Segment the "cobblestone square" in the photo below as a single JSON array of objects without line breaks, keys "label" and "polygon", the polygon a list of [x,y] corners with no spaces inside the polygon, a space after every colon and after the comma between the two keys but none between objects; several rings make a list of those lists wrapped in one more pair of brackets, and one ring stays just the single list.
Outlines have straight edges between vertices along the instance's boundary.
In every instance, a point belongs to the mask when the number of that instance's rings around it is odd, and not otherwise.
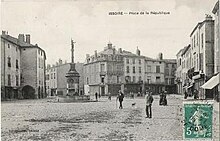
[{"label": "cobblestone square", "polygon": [[[181,96],[177,95],[170,95],[168,98],[168,106],[159,106],[159,96],[154,96],[154,102],[152,107],[153,111],[153,118],[149,119],[145,117],[145,103],[143,98],[134,98],[136,99],[125,98],[124,103],[124,109],[118,109],[116,106],[116,99],[114,98],[110,101],[106,98],[101,98],[99,102],[77,103],[56,103],[51,100],[46,99],[42,100],[28,100],[9,102],[2,102],[2,140],[182,140],[182,125],[181,118],[182,114],[181,111],[182,103]],[[132,103],[136,103],[136,105],[132,107]]]}]

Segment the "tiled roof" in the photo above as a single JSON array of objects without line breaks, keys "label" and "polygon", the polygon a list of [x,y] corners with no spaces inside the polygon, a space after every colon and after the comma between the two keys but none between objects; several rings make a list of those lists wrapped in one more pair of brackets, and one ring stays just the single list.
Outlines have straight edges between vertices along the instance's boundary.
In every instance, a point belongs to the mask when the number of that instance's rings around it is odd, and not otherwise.
[{"label": "tiled roof", "polygon": [[34,46],[34,45],[21,41],[20,41],[16,38],[9,35],[6,35],[2,34],[1,37],[9,41],[10,42],[11,42],[22,47],[29,47]]},{"label": "tiled roof", "polygon": [[185,47],[184,47],[182,51],[182,54],[180,55],[184,55],[190,47],[190,45],[189,45]]},{"label": "tiled roof", "polygon": [[3,34],[2,33],[1,38],[2,38],[8,41],[21,47],[21,48],[25,48],[29,47],[32,48],[30,47],[35,48],[37,48],[43,51],[45,56],[45,60],[46,58],[46,54],[44,50],[36,45],[30,44],[23,41],[20,41],[16,38],[9,35]]}]

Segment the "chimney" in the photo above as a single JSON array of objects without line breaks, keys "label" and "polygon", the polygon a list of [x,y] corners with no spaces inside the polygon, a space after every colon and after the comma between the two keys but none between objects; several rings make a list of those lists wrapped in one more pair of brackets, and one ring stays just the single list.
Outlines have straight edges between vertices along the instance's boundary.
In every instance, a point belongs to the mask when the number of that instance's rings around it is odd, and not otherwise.
[{"label": "chimney", "polygon": [[140,56],[140,50],[138,48],[137,46],[136,55]]},{"label": "chimney", "polygon": [[30,45],[30,34],[26,34],[26,43],[29,43]]},{"label": "chimney", "polygon": [[108,49],[112,49],[112,43],[110,41],[108,44]]},{"label": "chimney", "polygon": [[20,42],[24,42],[24,38],[25,40],[24,35],[25,34],[19,34],[18,37],[18,41]]},{"label": "chimney", "polygon": [[95,58],[97,58],[97,50],[95,50]]},{"label": "chimney", "polygon": [[158,59],[161,60],[163,60],[163,54],[161,53],[158,54]]},{"label": "chimney", "polygon": [[113,48],[113,54],[116,54],[116,50],[117,49]]},{"label": "chimney", "polygon": [[59,59],[59,65],[62,65],[62,61],[63,60]]},{"label": "chimney", "polygon": [[6,35],[6,31],[2,31],[2,35]]},{"label": "chimney", "polygon": [[120,53],[122,53],[122,48],[119,48],[118,51]]},{"label": "chimney", "polygon": [[205,20],[212,20],[212,16],[208,14],[206,14]]}]

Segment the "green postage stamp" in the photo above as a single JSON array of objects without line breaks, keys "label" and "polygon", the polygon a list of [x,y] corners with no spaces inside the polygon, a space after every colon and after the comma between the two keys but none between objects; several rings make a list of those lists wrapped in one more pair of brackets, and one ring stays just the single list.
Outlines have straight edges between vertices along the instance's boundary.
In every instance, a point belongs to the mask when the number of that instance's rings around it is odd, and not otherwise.
[{"label": "green postage stamp", "polygon": [[211,139],[212,137],[212,127],[213,109],[213,104],[208,104],[190,103],[185,103],[184,106],[184,135],[185,139]]}]

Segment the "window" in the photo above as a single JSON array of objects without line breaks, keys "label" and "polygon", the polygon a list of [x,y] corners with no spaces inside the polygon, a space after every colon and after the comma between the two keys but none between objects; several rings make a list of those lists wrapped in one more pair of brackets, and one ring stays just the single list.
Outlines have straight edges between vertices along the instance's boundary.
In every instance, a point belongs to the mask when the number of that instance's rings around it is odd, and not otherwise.
[{"label": "window", "polygon": [[156,76],[156,82],[159,83],[161,82],[160,79],[159,75],[157,78]]},{"label": "window", "polygon": [[139,73],[141,73],[141,67],[139,67]]},{"label": "window", "polygon": [[46,80],[49,80],[49,74],[46,75]]},{"label": "window", "polygon": [[10,48],[10,44],[8,44],[8,48]]},{"label": "window", "polygon": [[171,78],[171,85],[174,84],[174,78]]},{"label": "window", "polygon": [[16,68],[18,69],[19,68],[18,61],[16,58]]},{"label": "window", "polygon": [[51,79],[53,79],[53,73],[51,73]]},{"label": "window", "polygon": [[160,66],[156,66],[156,73],[160,73]]},{"label": "window", "polygon": [[151,66],[147,66],[147,72],[151,72]]},{"label": "window", "polygon": [[126,59],[127,64],[129,64],[129,59]]},{"label": "window", "polygon": [[101,83],[104,83],[104,77],[101,77]]},{"label": "window", "polygon": [[133,64],[135,64],[135,58],[133,58]]},{"label": "window", "polygon": [[130,76],[126,76],[125,78],[125,82],[127,82],[127,83],[131,81],[131,77]]},{"label": "window", "polygon": [[202,32],[201,37],[201,47],[203,48],[204,37],[202,36],[204,36]]},{"label": "window", "polygon": [[16,86],[20,85],[19,84],[19,77],[20,76],[16,75]]},{"label": "window", "polygon": [[139,59],[139,64],[141,64],[141,59]]},{"label": "window", "polygon": [[142,80],[142,77],[140,75],[139,77],[139,82],[143,81]]},{"label": "window", "polygon": [[151,76],[147,76],[147,82],[148,84],[151,83]]},{"label": "window", "polygon": [[172,64],[172,68],[175,68],[175,64]]},{"label": "window", "polygon": [[167,67],[165,70],[165,75],[169,75],[169,69]]},{"label": "window", "polygon": [[121,66],[119,65],[116,66],[117,70],[117,71],[121,71]]},{"label": "window", "polygon": [[87,84],[89,84],[89,78],[87,76]]},{"label": "window", "polygon": [[168,84],[168,78],[165,78],[165,84],[169,85]]},{"label": "window", "polygon": [[117,77],[117,83],[119,83],[119,81],[120,77],[118,75]]},{"label": "window", "polygon": [[133,67],[133,73],[135,73],[135,67]]},{"label": "window", "polygon": [[12,75],[8,74],[8,86],[11,86],[11,76]]},{"label": "window", "polygon": [[166,63],[166,67],[169,67],[168,63],[167,65]]},{"label": "window", "polygon": [[18,49],[16,46],[16,53]]},{"label": "window", "polygon": [[6,58],[8,59],[8,67],[11,67],[11,58],[10,57]]},{"label": "window", "polygon": [[105,64],[101,64],[101,72],[105,71]]},{"label": "window", "polygon": [[127,73],[131,72],[129,70],[129,66],[127,66],[126,71]]},{"label": "window", "polygon": [[56,77],[54,72],[54,74],[54,80]]},{"label": "window", "polygon": [[134,84],[136,82],[136,78],[137,77],[133,76],[133,80]]},{"label": "window", "polygon": [[38,63],[39,66],[37,67],[41,68],[41,61],[39,57],[38,60],[39,65]]}]

